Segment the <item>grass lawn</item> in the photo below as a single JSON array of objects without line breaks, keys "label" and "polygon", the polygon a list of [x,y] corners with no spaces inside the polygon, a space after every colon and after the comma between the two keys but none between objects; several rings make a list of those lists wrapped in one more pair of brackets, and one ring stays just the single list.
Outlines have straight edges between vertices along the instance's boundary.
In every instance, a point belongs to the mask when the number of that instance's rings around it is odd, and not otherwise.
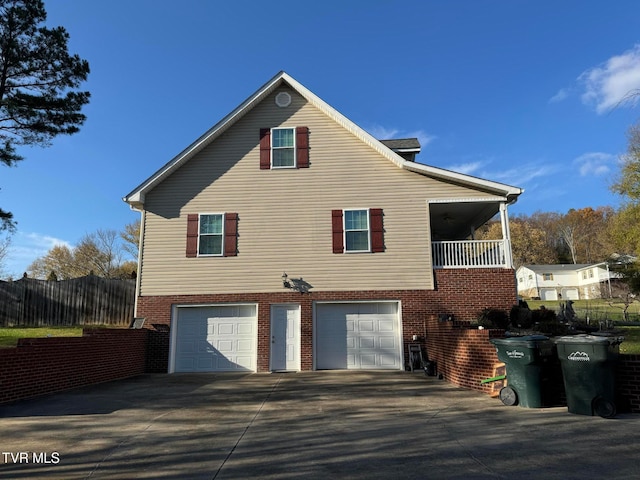
[{"label": "grass lawn", "polygon": [[36,338],[52,336],[82,336],[83,326],[75,326],[73,327],[33,327],[29,328],[21,327],[16,327],[0,328],[0,348],[15,347],[19,338]]},{"label": "grass lawn", "polygon": [[623,334],[625,339],[620,345],[620,353],[631,354],[640,354],[640,327],[635,326],[631,327],[625,327],[620,327],[624,332]]}]

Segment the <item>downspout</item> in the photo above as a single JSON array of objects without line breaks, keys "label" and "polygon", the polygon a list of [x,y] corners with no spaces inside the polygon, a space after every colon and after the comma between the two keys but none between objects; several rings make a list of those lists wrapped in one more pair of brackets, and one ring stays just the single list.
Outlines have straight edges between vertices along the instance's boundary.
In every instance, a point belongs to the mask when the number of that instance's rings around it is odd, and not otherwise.
[{"label": "downspout", "polygon": [[134,313],[134,317],[138,317],[138,299],[140,295],[141,281],[141,273],[142,257],[143,245],[144,233],[146,214],[146,210],[142,209],[140,219],[140,230],[139,241],[137,274],[136,278],[135,301]]}]

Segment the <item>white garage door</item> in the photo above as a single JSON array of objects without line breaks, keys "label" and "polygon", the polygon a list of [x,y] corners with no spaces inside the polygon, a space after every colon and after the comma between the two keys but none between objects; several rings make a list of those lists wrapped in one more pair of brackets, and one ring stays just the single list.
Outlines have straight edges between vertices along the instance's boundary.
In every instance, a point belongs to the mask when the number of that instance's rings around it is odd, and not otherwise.
[{"label": "white garage door", "polygon": [[398,302],[378,302],[376,303],[316,303],[315,330],[315,356],[317,369],[403,369],[403,353],[401,339]]},{"label": "white garage door", "polygon": [[170,371],[181,372],[218,372],[241,371],[257,371],[257,305],[218,305],[204,307],[178,307],[176,311],[173,335],[173,367]]},{"label": "white garage door", "polygon": [[553,301],[558,300],[558,297],[556,289],[540,289],[540,296],[541,300],[546,301]]},{"label": "white garage door", "polygon": [[577,288],[564,288],[562,292],[563,299],[568,300],[579,300],[579,293]]}]

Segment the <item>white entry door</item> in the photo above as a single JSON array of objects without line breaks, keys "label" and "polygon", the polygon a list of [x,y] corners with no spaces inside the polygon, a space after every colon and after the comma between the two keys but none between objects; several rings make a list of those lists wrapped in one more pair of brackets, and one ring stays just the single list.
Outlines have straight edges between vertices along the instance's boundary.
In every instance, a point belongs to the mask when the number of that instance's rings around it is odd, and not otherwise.
[{"label": "white entry door", "polygon": [[272,305],[271,310],[271,371],[296,371],[300,370],[300,305]]}]

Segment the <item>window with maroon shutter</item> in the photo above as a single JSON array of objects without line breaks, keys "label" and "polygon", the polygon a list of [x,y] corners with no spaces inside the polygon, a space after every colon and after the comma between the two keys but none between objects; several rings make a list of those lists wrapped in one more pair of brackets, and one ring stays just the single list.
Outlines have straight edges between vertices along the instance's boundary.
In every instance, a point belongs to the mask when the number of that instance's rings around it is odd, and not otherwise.
[{"label": "window with maroon shutter", "polygon": [[332,210],[332,229],[333,253],[363,253],[367,252],[376,253],[384,252],[384,243],[383,210],[378,208],[366,210]]},{"label": "window with maroon shutter", "polygon": [[308,132],[308,127],[296,127],[296,148],[297,168],[309,168],[309,155]]},{"label": "window with maroon shutter", "polygon": [[344,253],[343,236],[343,210],[332,210],[332,221],[333,243],[333,253]]},{"label": "window with maroon shutter", "polygon": [[237,227],[238,217],[237,213],[225,213],[223,214],[188,214],[187,219],[187,227],[186,256],[190,258],[201,256],[237,256]]},{"label": "window with maroon shutter", "polygon": [[238,217],[237,213],[226,213],[225,216],[224,239],[224,256],[237,256],[237,227]]},{"label": "window with maroon shutter", "polygon": [[260,169],[264,170],[284,168],[309,168],[309,131],[307,127],[286,128],[260,128]]},{"label": "window with maroon shutter", "polygon": [[186,251],[186,257],[196,257],[197,253],[199,230],[199,214],[189,214],[187,217],[187,228]]},{"label": "window with maroon shutter", "polygon": [[270,138],[271,134],[271,129],[267,128],[261,128],[260,131],[260,169],[265,169],[267,170],[271,168],[271,142]]},{"label": "window with maroon shutter", "polygon": [[371,242],[371,251],[375,253],[384,252],[384,240],[383,217],[383,213],[382,209],[375,208],[369,210],[370,216]]}]

